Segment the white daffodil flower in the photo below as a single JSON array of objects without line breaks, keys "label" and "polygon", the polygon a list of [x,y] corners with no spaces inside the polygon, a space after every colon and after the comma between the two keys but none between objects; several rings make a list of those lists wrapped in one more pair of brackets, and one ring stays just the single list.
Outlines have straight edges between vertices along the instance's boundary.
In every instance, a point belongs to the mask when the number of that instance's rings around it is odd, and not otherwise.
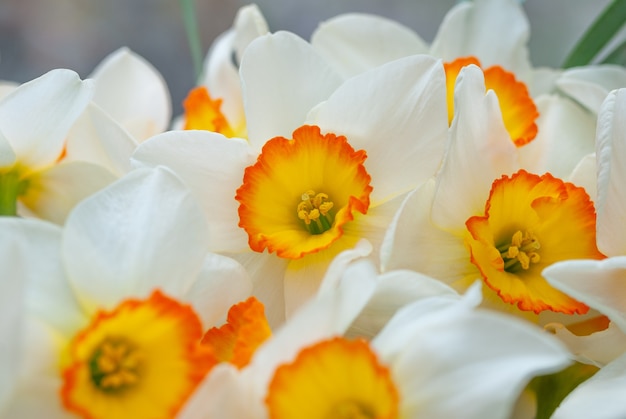
[{"label": "white daffodil flower", "polygon": [[241,65],[249,139],[229,139],[219,134],[202,131],[171,132],[155,137],[138,148],[133,157],[136,166],[166,165],[179,174],[204,203],[212,234],[211,250],[235,254],[252,274],[256,295],[277,314],[270,314],[272,325],[284,318],[283,305],[290,312],[315,293],[329,263],[339,252],[353,247],[362,237],[370,240],[376,248],[403,195],[434,174],[439,166],[447,129],[445,109],[444,74],[439,62],[431,57],[413,56],[389,63],[344,82],[305,41],[286,31],[258,38],[247,47]]},{"label": "white daffodil flower", "polygon": [[207,253],[208,238],[205,218],[199,205],[177,177],[165,168],[138,170],[82,202],[72,212],[64,228],[37,220],[6,218],[0,220],[2,235],[0,248],[14,250],[2,253],[2,277],[25,285],[25,324],[21,333],[21,353],[13,392],[3,406],[6,417],[35,417],[66,418],[76,414],[93,418],[128,417],[150,417],[175,414],[202,379],[212,364],[211,355],[199,345],[204,329],[223,320],[228,307],[250,294],[251,284],[246,273],[238,263],[225,257]]},{"label": "white daffodil flower", "polygon": [[372,341],[340,337],[350,322],[375,294],[376,275],[372,265],[359,261],[348,268],[334,289],[322,288],[319,295],[294,314],[277,333],[258,348],[248,365],[239,370],[226,362],[215,367],[186,407],[181,418],[209,418],[217,414],[237,418],[338,417],[349,414],[396,418],[431,417],[453,417],[500,418],[509,417],[523,388],[533,376],[559,370],[569,362],[569,354],[555,338],[532,326],[510,317],[473,308],[481,300],[477,287],[463,298],[456,296],[427,296],[402,308]]},{"label": "white daffodil flower", "polygon": [[[396,22],[381,17],[361,14],[340,15],[320,24],[311,37],[312,46],[346,78],[386,62],[405,56],[417,54],[430,54],[443,60],[447,75],[449,118],[451,122],[454,112],[453,90],[456,78],[461,68],[470,64],[478,65],[484,70],[486,87],[496,93],[504,122],[512,141],[518,146],[523,167],[534,172],[550,171],[554,176],[566,178],[585,156],[592,152],[596,115],[579,106],[575,101],[590,101],[597,94],[583,88],[572,93],[572,98],[557,94],[556,81],[560,75],[557,70],[532,68],[527,45],[530,34],[530,26],[521,5],[515,0],[476,0],[460,2],[448,12],[441,24],[433,42],[430,47],[412,30]],[[607,70],[602,67],[595,71],[590,69],[590,78],[603,79]]]},{"label": "white daffodil flower", "polygon": [[116,178],[103,167],[83,161],[67,161],[63,159],[66,149],[66,138],[71,127],[90,101],[93,94],[93,82],[80,80],[77,74],[69,70],[53,70],[38,78],[19,86],[0,101],[0,169],[1,211],[3,215],[33,215],[61,224],[70,210],[81,200],[107,185]]},{"label": "white daffodil flower", "polygon": [[461,70],[455,93],[455,115],[444,160],[436,178],[409,194],[389,228],[381,249],[382,270],[411,269],[441,280],[459,291],[466,289],[478,279],[483,279],[484,304],[540,322],[537,314],[550,312],[563,313],[571,321],[583,320],[573,314],[587,313],[588,307],[550,286],[542,276],[541,270],[559,260],[604,258],[596,247],[594,206],[585,190],[548,174],[534,174],[524,170],[515,147],[510,141],[505,141],[508,135],[499,114],[497,100],[493,92],[485,92],[482,72],[473,65]]}]

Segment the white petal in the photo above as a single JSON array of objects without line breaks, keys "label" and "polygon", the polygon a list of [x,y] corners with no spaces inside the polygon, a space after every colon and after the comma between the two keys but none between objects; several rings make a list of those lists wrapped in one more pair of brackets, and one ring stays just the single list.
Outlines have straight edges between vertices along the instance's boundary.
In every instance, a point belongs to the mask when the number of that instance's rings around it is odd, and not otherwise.
[{"label": "white petal", "polygon": [[53,163],[60,155],[64,146],[65,138],[69,129],[91,99],[93,89],[91,81],[81,81],[77,74],[69,70],[53,70],[40,77],[22,85],[0,101],[0,130],[11,145],[21,164],[31,169],[35,169]]},{"label": "white petal", "polygon": [[536,102],[539,113],[539,117],[536,122],[538,127],[537,137],[529,144],[519,148],[520,165],[530,172],[542,174],[547,171],[562,179],[568,177],[574,168],[584,156],[594,151],[596,122],[595,116],[586,111],[578,105],[570,100],[556,95],[539,97]]},{"label": "white petal", "polygon": [[518,170],[517,152],[504,126],[497,98],[493,91],[489,91],[485,94],[483,71],[472,65],[462,69],[456,81],[455,94],[455,113],[450,132],[450,137],[441,170],[438,176],[438,180],[432,212],[433,223],[443,228],[452,229],[464,228],[465,222],[469,217],[483,212],[493,181],[505,174],[513,173]]},{"label": "white petal", "polygon": [[61,348],[69,343],[59,338],[58,333],[42,320],[34,317],[28,319],[24,328],[25,334],[20,370],[21,374],[17,382],[12,396],[4,410],[0,406],[0,413],[3,418],[35,418],[68,419],[72,417],[62,405],[59,393],[62,384],[59,363],[61,356]]},{"label": "white petal", "polygon": [[427,56],[412,56],[389,63],[350,79],[343,84],[307,118],[307,122],[317,125],[324,131],[346,136],[353,148],[366,150],[368,157],[364,164],[372,179],[373,192],[371,196],[372,202],[377,203],[414,188],[433,175],[439,167],[447,132],[447,111],[445,95],[445,76],[441,62]]},{"label": "white petal", "polygon": [[92,102],[78,119],[68,134],[65,161],[75,160],[92,162],[106,168],[118,177],[130,171],[130,157],[137,146],[135,139],[123,128],[100,108]]},{"label": "white petal", "polygon": [[138,147],[132,158],[133,165],[152,167],[164,165],[173,170],[195,194],[202,204],[209,222],[210,240],[210,250],[218,252],[236,252],[249,249],[247,236],[244,230],[238,227],[239,220],[238,211],[239,203],[234,199],[237,189],[241,186],[245,168],[253,164],[256,158],[245,141],[238,139],[228,139],[219,134],[206,131],[172,131],[155,136]]},{"label": "white petal", "polygon": [[62,225],[69,213],[79,202],[110,184],[116,179],[114,175],[103,167],[87,162],[75,161],[60,163],[49,168],[32,174],[28,179],[29,183],[25,195],[20,198],[26,207],[39,217]]},{"label": "white petal", "polygon": [[63,255],[66,269],[82,305],[89,311],[98,306],[109,308],[129,297],[145,297],[156,288],[176,298],[180,298],[194,280],[202,265],[208,244],[206,221],[201,208],[190,192],[177,177],[165,168],[135,170],[109,187],[78,205],[67,220],[63,241]]},{"label": "white petal", "polygon": [[372,250],[373,250],[370,242],[366,240],[360,240],[354,248],[341,252],[332,260],[320,285],[318,293],[331,292],[338,286],[343,275],[349,264],[358,259],[366,257],[371,254]]},{"label": "white petal", "polygon": [[606,315],[626,333],[626,301],[623,297],[626,293],[626,256],[618,256],[599,261],[591,260],[576,260],[559,262],[550,266],[544,270],[542,274],[552,286]]},{"label": "white petal", "polygon": [[390,226],[381,247],[381,260],[383,271],[406,269],[417,271],[450,284],[465,277],[468,273],[477,272],[470,262],[469,254],[463,242],[462,233],[454,234],[440,229],[431,222],[431,204],[434,191],[434,181],[430,180],[422,187],[409,194]]},{"label": "white petal", "polygon": [[593,333],[589,335],[575,335],[563,325],[558,323],[550,323],[545,325],[545,329],[549,331],[566,344],[570,351],[574,354],[577,361],[583,363],[593,365],[600,367],[607,364],[621,355],[626,352],[626,335],[612,321],[607,329]]},{"label": "white petal", "polygon": [[597,201],[597,180],[596,157],[596,153],[592,153],[585,156],[574,169],[567,180],[572,183],[578,186],[582,186],[590,197],[592,201]]},{"label": "white petal", "polygon": [[236,56],[237,62],[241,62],[243,54],[248,45],[256,38],[269,32],[268,25],[258,6],[255,4],[250,4],[239,9],[234,21],[234,28],[235,36],[233,44]]},{"label": "white petal", "polygon": [[412,30],[392,20],[374,15],[351,13],[337,16],[321,23],[311,36],[311,44],[325,58],[335,66],[340,74],[345,78],[350,77],[393,60],[411,55],[427,53],[428,48],[424,41]]},{"label": "white petal", "polygon": [[621,255],[626,255],[626,236],[614,226],[622,226],[626,221],[626,190],[623,186],[626,178],[626,89],[621,89],[611,93],[602,105],[598,121],[596,141],[596,148],[598,179],[598,194],[596,204],[597,216],[598,248],[604,253],[610,256]]},{"label": "white petal", "polygon": [[626,86],[626,70],[622,66],[612,65],[594,65],[566,70],[556,82],[559,89],[594,113],[598,113],[602,103],[610,91],[616,89],[621,88]]},{"label": "white petal", "polygon": [[233,62],[233,44],[235,33],[231,30],[220,35],[213,43],[206,58],[205,63],[204,76],[201,83],[208,88],[210,95],[213,99],[222,99],[222,103],[220,108],[230,125],[238,126],[245,123],[242,90],[238,69]]},{"label": "white petal", "polygon": [[72,333],[76,327],[81,325],[84,319],[66,276],[61,259],[61,230],[58,226],[38,220],[1,217],[0,222],[0,228],[3,233],[0,237],[0,254],[2,258],[0,265],[0,277],[8,279],[15,282],[16,287],[24,287],[24,296],[28,312],[32,315],[43,320],[54,328],[64,333]]},{"label": "white petal", "polygon": [[509,316],[500,315],[495,312],[458,308],[458,302],[451,300],[448,308],[433,311],[427,316],[421,316],[420,304],[429,305],[429,299],[424,299],[399,312],[409,320],[403,329],[396,325],[397,339],[404,343],[401,351],[391,358],[387,355],[386,346],[397,346],[390,333],[382,334],[373,342],[374,347],[380,350],[384,361],[391,364],[394,380],[402,390],[401,415],[405,417],[450,417],[477,418],[510,416],[520,392],[532,377],[561,369],[569,363],[569,354],[557,339],[528,323]]},{"label": "white petal", "polygon": [[239,263],[232,259],[221,255],[209,254],[205,258],[201,271],[195,281],[185,293],[184,300],[190,302],[201,319],[205,329],[211,327],[220,325],[226,321],[226,315],[231,306],[246,299],[252,292],[252,283],[247,272]]},{"label": "white petal", "polygon": [[473,2],[462,2],[449,11],[441,24],[431,48],[431,53],[436,56],[441,57],[446,61],[451,61],[459,57],[474,56],[478,58],[484,68],[494,65],[501,65],[506,69],[515,73],[518,78],[525,80],[529,79],[530,67],[527,45],[529,37],[529,25],[523,10],[518,2],[513,0],[477,0]]},{"label": "white petal", "polygon": [[18,86],[19,88],[19,83],[8,81],[0,80],[0,100],[16,89]]},{"label": "white petal", "polygon": [[556,81],[560,76],[563,70],[544,67],[542,68],[536,68],[532,70],[532,82],[527,86],[531,97],[534,98],[544,94],[553,93],[556,87]]},{"label": "white petal", "polygon": [[352,326],[350,330],[355,336],[374,337],[401,307],[420,299],[429,297],[442,295],[457,296],[456,291],[439,281],[416,272],[405,270],[396,270],[380,275],[374,294]]},{"label": "white petal", "polygon": [[303,124],[307,114],[311,108],[327,98],[341,82],[340,78],[309,44],[295,35],[287,32],[279,32],[275,34],[262,36],[251,43],[241,61],[240,72],[242,78],[245,108],[250,143],[256,149],[260,149],[265,142],[274,137],[279,136],[290,138],[294,130]]},{"label": "white petal", "polygon": [[626,406],[623,402],[623,396],[626,389],[626,353],[600,370],[595,375],[572,391],[563,401],[553,414],[552,419],[563,419],[582,418],[615,419],[626,417]]},{"label": "white petal", "polygon": [[159,71],[143,58],[124,47],[117,50],[105,58],[97,67],[90,76],[95,82],[95,88],[94,101],[116,121],[126,128],[137,141],[142,141],[165,130],[169,123],[171,116],[171,101],[167,86]]},{"label": "white petal", "polygon": [[223,418],[252,419],[263,417],[265,413],[259,397],[255,397],[249,390],[249,383],[245,376],[229,363],[221,363],[214,367],[203,381],[199,385],[196,390],[176,417],[180,419],[198,419]]}]

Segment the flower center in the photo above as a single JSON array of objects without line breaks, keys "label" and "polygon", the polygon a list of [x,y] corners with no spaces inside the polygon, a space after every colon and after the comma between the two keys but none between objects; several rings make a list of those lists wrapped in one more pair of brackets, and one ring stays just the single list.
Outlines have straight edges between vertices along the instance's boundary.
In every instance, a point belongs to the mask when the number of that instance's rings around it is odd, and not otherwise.
[{"label": "flower center", "polygon": [[525,230],[523,234],[521,230],[517,230],[513,235],[510,242],[497,247],[504,261],[504,270],[511,273],[518,271],[519,269],[528,270],[532,262],[534,264],[539,262],[541,258],[537,251],[541,247],[539,242],[535,235]]},{"label": "flower center", "polygon": [[303,220],[308,231],[312,234],[320,234],[330,229],[333,223],[334,217],[330,212],[334,205],[329,199],[328,195],[324,193],[316,193],[311,189],[301,195],[301,201],[297,207],[297,212],[299,219]]},{"label": "flower center", "polygon": [[315,253],[327,248],[342,237],[344,225],[354,219],[355,213],[366,214],[369,207],[369,196],[372,190],[371,179],[363,164],[366,158],[365,151],[352,148],[345,137],[330,133],[322,134],[318,126],[302,126],[294,131],[292,139],[277,137],[269,140],[264,146],[255,164],[245,169],[242,186],[237,190],[235,198],[240,204],[239,208],[240,226],[248,233],[250,249],[259,252],[276,252],[277,256],[290,259],[298,259],[308,254]]},{"label": "flower center", "polygon": [[214,363],[209,351],[200,344],[202,333],[202,324],[192,308],[155,291],[148,299],[141,300],[133,299],[126,300],[110,311],[99,311],[87,327],[77,333],[70,342],[62,371],[61,401],[68,411],[93,419],[120,417],[174,417],[187,398],[192,393]]},{"label": "flower center", "polygon": [[506,303],[515,304],[520,310],[538,313],[547,310],[569,314],[586,312],[588,307],[552,287],[541,275],[544,268],[559,261],[573,259],[600,259],[604,257],[596,248],[595,213],[593,204],[584,189],[556,178],[549,174],[539,176],[521,170],[511,176],[505,176],[494,181],[485,208],[485,215],[470,217],[466,222],[467,231],[466,242],[469,248],[471,261],[480,271],[486,285]]},{"label": "flower center", "polygon": [[89,362],[91,377],[96,386],[105,391],[113,391],[122,390],[131,387],[137,383],[139,379],[139,370],[141,365],[142,357],[141,351],[135,348],[129,341],[124,338],[106,338],[95,350]]}]

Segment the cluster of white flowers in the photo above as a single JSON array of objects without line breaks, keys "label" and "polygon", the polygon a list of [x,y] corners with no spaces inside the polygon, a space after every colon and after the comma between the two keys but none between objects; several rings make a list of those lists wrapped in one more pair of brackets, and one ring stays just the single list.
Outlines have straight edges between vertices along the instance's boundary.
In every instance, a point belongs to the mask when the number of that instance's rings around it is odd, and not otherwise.
[{"label": "cluster of white flowers", "polygon": [[0,415],[4,418],[417,418],[626,418],[626,252],[626,69],[616,65],[593,65],[566,70],[533,68],[528,57],[529,24],[515,0],[478,0],[460,3],[448,12],[431,46],[410,29],[385,18],[362,14],[341,15],[320,24],[308,41],[286,31],[270,32],[261,11],[254,5],[241,8],[232,27],[215,41],[207,56],[202,78],[184,102],[184,114],[173,118],[168,90],[158,70],[127,48],[112,53],[83,81],[72,70],[57,69],[22,85],[0,85]]}]

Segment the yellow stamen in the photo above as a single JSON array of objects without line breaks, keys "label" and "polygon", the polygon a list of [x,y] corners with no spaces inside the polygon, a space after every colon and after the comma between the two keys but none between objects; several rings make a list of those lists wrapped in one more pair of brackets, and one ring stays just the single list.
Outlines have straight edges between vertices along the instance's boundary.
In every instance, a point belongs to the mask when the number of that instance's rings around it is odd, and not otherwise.
[{"label": "yellow stamen", "polygon": [[511,273],[517,271],[520,267],[525,270],[529,269],[531,263],[537,263],[541,260],[539,253],[537,253],[541,246],[535,235],[525,230],[523,234],[521,230],[517,230],[513,235],[510,244],[504,244],[498,247],[504,261],[504,270]]},{"label": "yellow stamen", "polygon": [[334,203],[328,200],[328,195],[324,193],[316,193],[312,190],[308,190],[300,196],[302,200],[297,207],[297,212],[299,219],[303,220],[308,230],[312,234],[320,234],[330,229],[333,222],[333,217],[329,212],[333,207]]},{"label": "yellow stamen", "polygon": [[123,338],[106,338],[95,350],[92,356],[90,364],[91,378],[95,385],[103,390],[120,390],[131,386],[137,383],[140,377],[139,370],[141,363],[142,355],[133,345]]}]

